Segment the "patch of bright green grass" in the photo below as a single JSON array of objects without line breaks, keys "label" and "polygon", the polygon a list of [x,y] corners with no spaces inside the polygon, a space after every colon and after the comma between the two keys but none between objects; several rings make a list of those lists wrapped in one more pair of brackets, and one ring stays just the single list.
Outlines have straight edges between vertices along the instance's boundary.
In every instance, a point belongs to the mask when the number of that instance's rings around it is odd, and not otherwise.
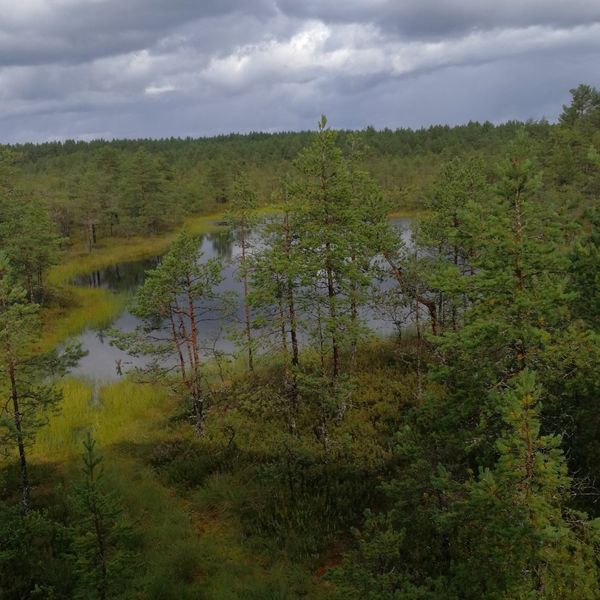
[{"label": "patch of bright green grass", "polygon": [[74,247],[66,253],[61,263],[52,268],[48,280],[52,284],[61,284],[77,276],[99,270],[118,263],[141,260],[164,253],[177,235],[183,229],[199,234],[215,232],[222,228],[217,224],[223,215],[216,215],[191,217],[187,219],[182,227],[178,229],[160,236],[136,236],[128,238],[112,238],[102,241],[91,253],[82,247]]},{"label": "patch of bright green grass", "polygon": [[63,395],[59,413],[51,416],[49,422],[41,430],[32,449],[32,458],[36,460],[50,460],[54,462],[73,458],[81,453],[82,443],[88,431],[92,433],[99,445],[106,447],[114,444],[134,442],[138,443],[159,442],[161,437],[159,424],[163,422],[165,416],[172,408],[172,400],[164,388],[136,383],[126,379],[107,385],[102,385],[73,378],[67,378],[60,383]]},{"label": "patch of bright green grass", "polygon": [[[134,237],[126,239],[111,239],[105,241],[91,253],[81,248],[73,248],[65,253],[60,263],[52,268],[48,276],[48,282],[58,290],[58,301],[43,310],[42,315],[43,327],[42,332],[41,351],[48,351],[68,338],[77,335],[87,328],[94,328],[106,326],[124,309],[129,299],[128,294],[115,294],[107,290],[79,287],[68,283],[74,277],[106,268],[115,264],[140,260],[164,253],[178,232],[174,231],[164,235],[152,237]],[[218,231],[220,215],[189,217],[183,226],[188,230],[200,234]]]}]

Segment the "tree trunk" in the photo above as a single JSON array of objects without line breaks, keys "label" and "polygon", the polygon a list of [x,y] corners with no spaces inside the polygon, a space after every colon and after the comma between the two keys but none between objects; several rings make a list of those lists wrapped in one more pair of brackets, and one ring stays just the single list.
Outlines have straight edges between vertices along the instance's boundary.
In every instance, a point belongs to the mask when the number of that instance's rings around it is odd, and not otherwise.
[{"label": "tree trunk", "polygon": [[94,502],[92,509],[94,517],[94,523],[96,539],[98,550],[98,555],[100,566],[101,579],[98,586],[98,591],[100,600],[106,600],[107,596],[107,588],[108,574],[104,534],[98,509]]},{"label": "tree trunk", "polygon": [[[438,322],[437,307],[434,301],[429,299],[418,292],[418,288],[415,289],[415,301],[423,305],[427,309],[431,324],[432,333],[434,336],[438,334]],[[390,266],[397,282],[402,293],[410,296],[410,291],[406,283],[403,272],[395,263],[389,255],[385,252],[384,257]]]},{"label": "tree trunk", "polygon": [[[358,287],[355,281],[352,283],[351,302],[351,318],[352,328],[351,351],[351,363],[353,369],[356,361],[356,356],[358,340],[357,329],[356,331],[358,320]],[[354,267],[356,270],[356,257],[354,254],[351,258]]]},{"label": "tree trunk", "polygon": [[[204,402],[200,386],[200,353],[197,324],[192,295],[188,292],[187,297],[190,323],[191,337],[191,347],[193,360],[192,371],[192,398],[196,432],[201,437],[204,431]],[[188,288],[191,289],[191,282],[188,277]]]},{"label": "tree trunk", "polygon": [[294,295],[292,283],[288,279],[287,286],[287,298],[290,329],[290,336],[292,352],[292,366],[298,366],[299,362],[299,352],[297,332],[297,320],[296,315]]},{"label": "tree trunk", "polygon": [[[520,185],[515,192],[513,203],[513,229],[515,249],[514,252],[514,277],[516,281],[516,287],[517,293],[523,292],[524,286],[524,278],[521,261],[522,239],[522,189]],[[523,369],[525,365],[525,360],[526,350],[523,339],[518,339],[515,344],[516,368],[518,371]],[[518,319],[521,323],[525,316],[519,311],[517,315]]]},{"label": "tree trunk", "polygon": [[174,343],[177,351],[180,369],[183,381],[185,382],[186,376],[185,362],[181,348],[180,342],[177,333],[174,320],[173,312],[174,311],[170,310],[169,317],[171,326],[171,330],[173,338]]},{"label": "tree trunk", "polygon": [[[327,287],[330,323],[331,331],[332,357],[332,378],[336,379],[339,373],[339,349],[337,337],[337,314],[335,302],[336,298],[333,275],[333,271],[329,263],[326,270],[327,274]],[[326,244],[327,253],[329,253],[329,243]]]},{"label": "tree trunk", "polygon": [[[200,386],[196,385],[194,391],[193,390],[192,402],[194,425],[195,431],[196,429],[196,434],[200,437],[204,434],[204,402],[199,387]],[[198,384],[200,382],[195,382]]]},{"label": "tree trunk", "polygon": [[15,368],[10,348],[7,349],[8,361],[8,369],[11,388],[11,397],[13,408],[13,418],[15,427],[19,458],[21,480],[22,496],[22,507],[26,513],[30,508],[31,493],[26,453],[23,433],[22,428],[22,416],[20,411],[18,390],[17,389]]},{"label": "tree trunk", "polygon": [[248,350],[248,366],[250,371],[254,374],[253,355],[250,310],[248,302],[248,279],[246,269],[246,228],[245,219],[242,218],[240,226],[240,231],[241,253],[243,269],[243,278],[242,276],[243,286],[244,316]]},{"label": "tree trunk", "polygon": [[288,347],[287,342],[286,321],[284,303],[282,295],[278,295],[278,300],[279,325],[280,329],[281,350],[285,359],[286,364],[288,360]]},{"label": "tree trunk", "polygon": [[[295,306],[294,291],[293,283],[291,277],[288,276],[286,281],[287,295],[287,300],[290,329],[290,335],[292,351],[292,366],[298,366],[299,362],[299,356],[297,332],[297,322]],[[284,220],[285,242],[285,252],[289,262],[291,259],[291,240],[288,214],[286,211]]]},{"label": "tree trunk", "polygon": [[325,365],[324,342],[321,305],[320,296],[318,290],[315,285],[315,295],[317,299],[316,305],[317,307],[317,326],[319,343],[321,372],[324,376],[325,372]]},{"label": "tree trunk", "polygon": [[517,283],[517,290],[522,291],[524,284],[521,263],[522,228],[521,205],[521,191],[519,187],[516,192],[514,200],[514,215],[513,224],[515,248],[514,267],[514,272]]},{"label": "tree trunk", "polygon": [[[299,398],[296,369],[299,364],[299,348],[297,332],[297,322],[294,292],[294,286],[292,278],[288,273],[285,279],[285,285],[284,292],[289,322],[291,354],[291,369],[286,365],[286,393],[289,398],[289,427],[290,431],[293,435],[297,435],[297,428],[296,419],[299,402]],[[286,210],[284,218],[284,251],[289,263],[292,261],[291,251],[292,247],[291,235],[288,212]]]}]

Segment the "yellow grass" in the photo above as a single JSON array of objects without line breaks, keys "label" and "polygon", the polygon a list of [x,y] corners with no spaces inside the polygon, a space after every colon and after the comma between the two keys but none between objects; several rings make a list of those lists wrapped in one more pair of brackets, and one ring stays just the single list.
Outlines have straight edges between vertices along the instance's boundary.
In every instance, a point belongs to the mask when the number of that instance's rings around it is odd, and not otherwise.
[{"label": "yellow grass", "polygon": [[88,431],[92,434],[102,448],[123,442],[145,443],[151,440],[155,443],[161,436],[160,425],[173,406],[173,401],[164,388],[136,383],[128,379],[105,385],[72,378],[68,378],[59,383],[63,393],[60,411],[50,417],[49,423],[41,429],[31,450],[31,457],[38,461],[62,461],[71,459],[81,454],[83,441]]},{"label": "yellow grass", "polygon": [[[127,239],[109,240],[90,253],[79,247],[73,248],[64,254],[60,263],[52,268],[47,281],[58,290],[62,301],[57,305],[44,309],[42,313],[42,338],[40,346],[41,351],[47,351],[69,338],[77,335],[87,328],[108,325],[125,307],[130,297],[126,294],[116,294],[107,290],[78,287],[70,284],[69,280],[77,276],[103,269],[118,263],[141,260],[164,253],[177,234],[179,230],[161,236],[147,237],[134,237]],[[216,223],[221,215],[189,217],[182,228],[198,234],[216,231],[220,228]]]},{"label": "yellow grass", "polygon": [[49,282],[56,285],[61,284],[76,276],[103,269],[118,263],[141,260],[164,253],[182,228],[197,234],[214,232],[221,229],[216,223],[222,215],[217,215],[189,217],[182,227],[176,230],[160,236],[154,236],[123,238],[107,240],[102,243],[90,253],[82,246],[72,248],[65,256],[62,262],[54,267],[49,274]]}]

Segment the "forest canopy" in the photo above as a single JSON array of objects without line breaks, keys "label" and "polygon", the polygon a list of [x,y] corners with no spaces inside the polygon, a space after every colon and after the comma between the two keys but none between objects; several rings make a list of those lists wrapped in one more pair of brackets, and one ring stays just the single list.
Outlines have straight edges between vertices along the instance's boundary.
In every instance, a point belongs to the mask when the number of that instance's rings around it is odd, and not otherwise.
[{"label": "forest canopy", "polygon": [[[196,139],[66,141],[0,146],[0,599],[245,598],[591,600],[600,597],[600,450],[600,91],[581,84],[557,122],[474,123],[420,129],[337,131],[322,116],[314,132],[251,133]],[[76,375],[89,337],[97,337],[117,359],[114,379],[105,382]],[[97,284],[103,271],[143,259],[150,263],[128,291],[80,284],[84,275]]]}]

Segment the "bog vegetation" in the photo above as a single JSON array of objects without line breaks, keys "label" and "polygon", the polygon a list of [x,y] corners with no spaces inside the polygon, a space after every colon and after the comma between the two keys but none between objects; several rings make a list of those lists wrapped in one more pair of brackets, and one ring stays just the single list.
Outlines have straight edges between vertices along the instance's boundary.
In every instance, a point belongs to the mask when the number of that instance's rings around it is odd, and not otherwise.
[{"label": "bog vegetation", "polygon": [[[323,116],[315,132],[223,136],[218,138],[47,143],[0,148],[0,599],[171,599],[199,598],[432,599],[594,599],[600,597],[600,447],[600,92],[582,84],[557,122],[489,123],[421,130],[333,131]],[[140,324],[134,331],[109,330],[115,345],[147,360],[115,381],[90,382],[68,374],[83,354],[69,339],[85,327],[109,326],[127,303]],[[116,262],[165,253],[133,297],[74,287],[72,276]],[[234,262],[243,293],[237,299],[221,291],[223,261],[202,257],[196,233],[214,226],[228,227],[240,251]],[[236,355],[224,354],[207,335],[207,321],[217,315],[235,323]],[[409,244],[388,222],[392,212],[414,215]],[[385,336],[369,327],[374,310],[391,324]],[[260,244],[251,233],[260,227]]]}]

